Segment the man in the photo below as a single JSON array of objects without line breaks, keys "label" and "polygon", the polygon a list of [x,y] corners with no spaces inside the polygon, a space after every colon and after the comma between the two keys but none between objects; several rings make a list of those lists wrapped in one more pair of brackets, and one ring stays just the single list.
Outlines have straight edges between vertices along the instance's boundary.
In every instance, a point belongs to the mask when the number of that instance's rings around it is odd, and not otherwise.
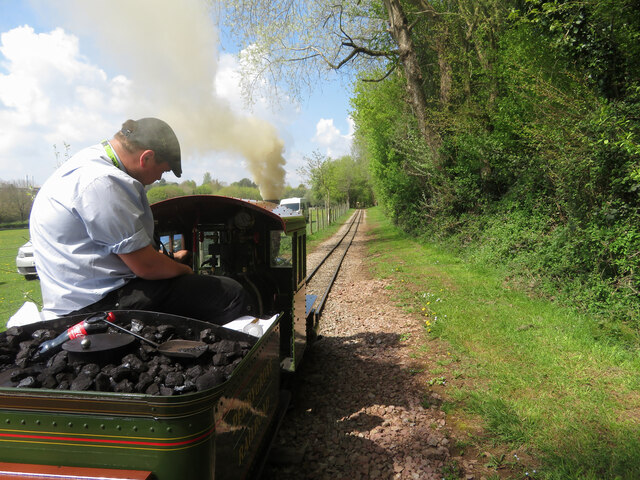
[{"label": "man", "polygon": [[164,172],[172,171],[179,178],[181,174],[181,157],[178,139],[168,123],[155,118],[144,118],[136,121],[128,119],[112,139],[82,150],[67,161],[45,182],[35,199],[30,218],[30,232],[43,298],[43,315],[48,319],[70,314],[117,309],[140,309],[176,314],[221,324],[243,315],[246,294],[239,283],[229,278],[195,275],[190,267],[161,253],[154,243],[154,222],[144,187],[160,179]]}]

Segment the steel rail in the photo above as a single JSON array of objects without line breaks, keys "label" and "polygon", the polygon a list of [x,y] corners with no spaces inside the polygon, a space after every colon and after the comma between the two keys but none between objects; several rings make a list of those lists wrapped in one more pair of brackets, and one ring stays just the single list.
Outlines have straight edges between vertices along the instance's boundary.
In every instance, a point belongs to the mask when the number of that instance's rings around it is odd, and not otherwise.
[{"label": "steel rail", "polygon": [[[341,244],[344,239],[355,223],[355,229],[352,236],[347,245],[328,285],[315,311],[316,318],[319,318],[321,314],[330,291],[336,279],[345,257],[357,233],[362,215],[362,210],[358,210],[358,215],[354,219],[347,232],[340,240],[338,244]],[[324,260],[336,249],[334,247],[321,263],[324,263]]]},{"label": "steel rail", "polygon": [[340,239],[322,259],[315,267],[306,277],[305,282],[308,283],[313,277],[319,269],[335,250],[339,246],[340,246],[345,237],[348,235],[357,219],[359,223],[362,210],[358,210],[356,215],[352,219],[348,229],[345,233]]}]

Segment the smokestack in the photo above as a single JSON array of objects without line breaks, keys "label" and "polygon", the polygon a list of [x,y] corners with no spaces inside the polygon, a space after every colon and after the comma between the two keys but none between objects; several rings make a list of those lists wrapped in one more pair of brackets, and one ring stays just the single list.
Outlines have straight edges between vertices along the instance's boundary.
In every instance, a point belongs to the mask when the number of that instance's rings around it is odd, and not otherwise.
[{"label": "smokestack", "polygon": [[[176,132],[183,150],[183,168],[188,175],[190,157],[220,150],[240,154],[247,160],[247,167],[263,198],[277,198],[283,193],[285,172],[284,145],[272,124],[252,116],[243,116],[233,112],[225,99],[217,97],[213,88],[217,69],[218,35],[207,3],[200,0],[137,0],[133,2],[126,0],[62,0],[56,3],[56,11],[68,16],[65,21],[71,21],[73,30],[82,32],[93,37],[111,63],[124,70],[132,81],[128,104],[120,107],[127,118],[154,116],[167,121]],[[212,163],[210,171],[215,173],[216,165]],[[113,34],[113,26],[117,24],[117,35]]]}]

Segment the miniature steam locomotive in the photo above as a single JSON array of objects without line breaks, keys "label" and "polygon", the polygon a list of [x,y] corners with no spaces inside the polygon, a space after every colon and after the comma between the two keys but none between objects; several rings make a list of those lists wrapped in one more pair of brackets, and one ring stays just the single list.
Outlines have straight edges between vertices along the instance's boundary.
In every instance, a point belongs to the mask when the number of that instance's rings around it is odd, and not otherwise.
[{"label": "miniature steam locomotive", "polygon": [[[305,292],[306,264],[306,223],[303,216],[277,204],[210,195],[199,195],[169,199],[152,205],[158,235],[168,252],[184,249],[191,251],[194,272],[203,275],[224,275],[237,279],[251,296],[246,313],[249,317],[271,320],[262,335],[256,336],[186,317],[141,311],[116,311],[119,322],[168,326],[184,338],[207,334],[220,340],[243,345],[243,357],[235,360],[233,370],[211,385],[201,382],[176,394],[163,385],[166,394],[158,395],[136,392],[63,390],[48,388],[17,388],[16,376],[9,369],[0,372],[0,470],[17,478],[34,478],[27,475],[57,475],[63,478],[118,478],[170,480],[236,479],[253,477],[259,468],[261,454],[269,442],[287,399],[283,380],[298,368],[309,338],[313,336],[313,301]],[[3,332],[2,342],[15,343],[42,328],[69,328],[87,315],[67,317],[25,326],[21,330]],[[212,365],[186,365],[186,371],[216,370]],[[165,361],[169,368],[178,360]]]}]

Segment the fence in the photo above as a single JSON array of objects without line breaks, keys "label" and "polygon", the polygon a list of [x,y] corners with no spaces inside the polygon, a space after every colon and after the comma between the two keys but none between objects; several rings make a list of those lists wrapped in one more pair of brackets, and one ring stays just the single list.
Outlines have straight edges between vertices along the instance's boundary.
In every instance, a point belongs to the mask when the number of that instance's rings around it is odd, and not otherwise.
[{"label": "fence", "polygon": [[347,212],[349,206],[345,203],[331,207],[328,209],[321,207],[315,207],[309,208],[309,215],[307,223],[307,234],[310,235],[326,228]]}]

